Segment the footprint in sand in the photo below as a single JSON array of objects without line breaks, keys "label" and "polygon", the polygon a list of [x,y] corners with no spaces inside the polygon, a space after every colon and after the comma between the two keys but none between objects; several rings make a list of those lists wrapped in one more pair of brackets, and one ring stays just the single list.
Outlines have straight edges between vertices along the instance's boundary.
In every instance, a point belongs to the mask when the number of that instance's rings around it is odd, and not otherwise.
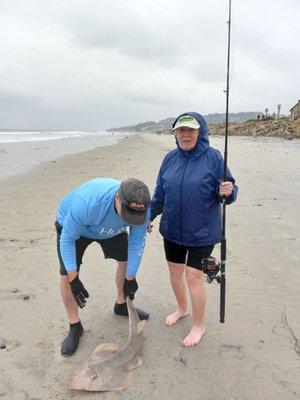
[{"label": "footprint in sand", "polygon": [[8,352],[20,346],[21,344],[20,342],[16,341],[10,341],[4,338],[1,338],[0,336],[0,351],[8,351]]},{"label": "footprint in sand", "polygon": [[19,300],[28,301],[35,299],[36,296],[34,294],[28,293],[24,293],[19,290],[20,289],[15,288],[10,290],[8,289],[0,289],[0,300],[1,304],[2,302],[21,301]]},{"label": "footprint in sand", "polygon": [[18,392],[16,393],[11,395],[11,400],[32,400],[28,393],[24,391],[20,392]]},{"label": "footprint in sand", "polygon": [[248,274],[250,269],[249,265],[248,265],[245,263],[239,263],[236,268],[236,273],[240,275],[246,275]]},{"label": "footprint in sand", "polygon": [[243,348],[241,347],[243,346],[233,345],[223,344],[225,345],[220,345],[221,348],[226,350],[229,351],[239,351]]},{"label": "footprint in sand", "polygon": [[219,346],[220,348],[219,354],[222,355],[222,354],[233,355],[234,357],[235,358],[242,359],[245,357],[245,353],[242,351],[243,347],[243,346],[227,344],[224,344]]}]

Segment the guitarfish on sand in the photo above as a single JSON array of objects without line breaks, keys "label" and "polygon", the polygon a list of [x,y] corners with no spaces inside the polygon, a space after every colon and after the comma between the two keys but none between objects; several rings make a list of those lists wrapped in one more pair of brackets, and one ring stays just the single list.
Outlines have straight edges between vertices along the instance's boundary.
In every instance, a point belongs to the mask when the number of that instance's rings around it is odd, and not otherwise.
[{"label": "guitarfish on sand", "polygon": [[129,318],[129,337],[127,343],[120,349],[113,343],[107,343],[97,346],[84,367],[74,375],[67,385],[69,389],[85,390],[90,391],[114,391],[123,389],[129,386],[133,378],[133,374],[132,370],[142,364],[141,356],[143,340],[143,330],[146,320],[140,321],[132,301],[127,297],[127,303]]}]

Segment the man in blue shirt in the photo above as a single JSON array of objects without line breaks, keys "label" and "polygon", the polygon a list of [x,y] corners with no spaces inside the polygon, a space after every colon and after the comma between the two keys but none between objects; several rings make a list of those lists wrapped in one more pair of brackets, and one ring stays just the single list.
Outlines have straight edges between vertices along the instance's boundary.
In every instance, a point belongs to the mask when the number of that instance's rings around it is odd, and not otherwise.
[{"label": "man in blue shirt", "polygon": [[[57,236],[57,248],[60,264],[61,286],[61,293],[70,324],[70,330],[62,344],[61,351],[62,355],[72,355],[77,349],[83,330],[78,311],[78,307],[83,308],[86,304],[86,300],[90,295],[79,278],[79,272],[83,255],[88,245],[95,241],[101,245],[105,258],[111,258],[117,261],[116,283],[117,289],[117,297],[114,312],[119,315],[128,315],[127,306],[125,300],[128,295],[132,300],[138,288],[135,276],[138,270],[144,249],[149,215],[150,194],[148,188],[142,181],[132,178],[122,181],[105,178],[99,178],[88,181],[74,190],[62,199],[57,214],[56,224]],[[149,314],[142,310],[137,309],[140,319],[147,319]],[[129,226],[129,234],[126,232]]]}]

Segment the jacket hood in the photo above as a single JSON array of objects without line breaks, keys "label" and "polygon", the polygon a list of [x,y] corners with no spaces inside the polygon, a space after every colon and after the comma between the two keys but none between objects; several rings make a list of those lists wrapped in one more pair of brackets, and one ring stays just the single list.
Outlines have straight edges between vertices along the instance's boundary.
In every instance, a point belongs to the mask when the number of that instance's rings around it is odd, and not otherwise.
[{"label": "jacket hood", "polygon": [[198,121],[200,125],[198,138],[196,143],[193,149],[189,150],[190,151],[183,150],[180,148],[176,137],[175,138],[178,149],[182,154],[187,155],[198,155],[204,152],[208,149],[209,145],[208,133],[207,124],[203,116],[195,112],[186,112],[181,114],[176,118],[176,119],[172,125],[172,129],[174,127],[176,123],[179,118],[185,115],[189,115],[193,117]]}]

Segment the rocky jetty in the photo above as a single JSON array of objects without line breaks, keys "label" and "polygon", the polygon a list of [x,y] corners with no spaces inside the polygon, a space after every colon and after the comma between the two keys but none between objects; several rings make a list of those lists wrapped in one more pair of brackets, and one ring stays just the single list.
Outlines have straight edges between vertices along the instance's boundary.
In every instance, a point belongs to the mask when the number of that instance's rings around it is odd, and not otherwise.
[{"label": "rocky jetty", "polygon": [[[230,123],[228,129],[229,135],[234,136],[254,136],[279,137],[283,137],[287,139],[300,138],[300,118],[294,119],[286,117],[278,118],[268,117],[261,120],[249,120],[245,122],[240,124],[236,123]],[[224,124],[209,124],[209,131],[211,135],[224,135],[225,126]]]}]

